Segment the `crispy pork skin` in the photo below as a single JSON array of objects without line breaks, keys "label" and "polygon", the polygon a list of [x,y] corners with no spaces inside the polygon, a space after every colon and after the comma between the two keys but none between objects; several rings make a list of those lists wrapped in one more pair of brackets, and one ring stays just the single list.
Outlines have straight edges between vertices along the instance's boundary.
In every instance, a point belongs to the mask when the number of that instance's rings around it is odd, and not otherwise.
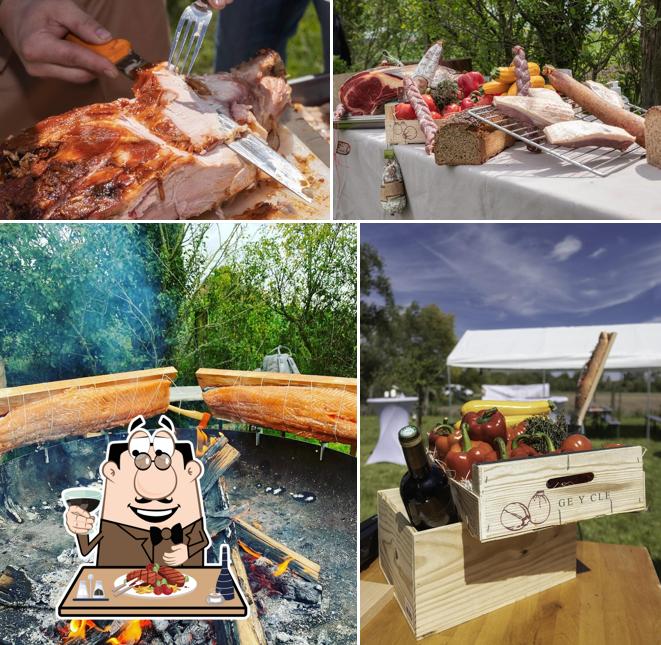
[{"label": "crispy pork skin", "polygon": [[[0,219],[96,219],[123,218],[184,219],[214,211],[238,193],[255,185],[258,172],[224,144],[248,130],[267,140],[290,101],[290,89],[284,78],[282,62],[276,52],[264,51],[251,61],[228,73],[186,79],[170,72],[163,63],[141,72],[134,87],[135,98],[88,106],[48,119],[0,144]],[[230,115],[239,124],[233,133],[221,130],[216,117],[217,108]]]}]

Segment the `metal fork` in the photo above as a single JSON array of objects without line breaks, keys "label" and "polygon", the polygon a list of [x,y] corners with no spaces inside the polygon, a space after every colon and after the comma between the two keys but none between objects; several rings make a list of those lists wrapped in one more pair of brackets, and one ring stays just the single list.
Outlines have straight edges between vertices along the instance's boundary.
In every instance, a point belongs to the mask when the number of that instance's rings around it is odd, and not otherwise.
[{"label": "metal fork", "polygon": [[179,22],[171,48],[168,63],[171,70],[185,75],[189,75],[198,56],[213,13],[208,4],[203,0],[196,0],[184,10]]}]

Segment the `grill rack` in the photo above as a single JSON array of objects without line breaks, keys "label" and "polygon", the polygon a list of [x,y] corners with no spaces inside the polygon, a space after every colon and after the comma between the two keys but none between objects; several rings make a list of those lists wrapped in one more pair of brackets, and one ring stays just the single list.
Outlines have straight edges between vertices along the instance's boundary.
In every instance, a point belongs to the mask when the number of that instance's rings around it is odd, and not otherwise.
[{"label": "grill rack", "polygon": [[[501,131],[524,143],[529,147],[554,157],[560,160],[601,177],[605,177],[634,163],[645,156],[645,149],[636,143],[623,151],[610,148],[595,146],[586,146],[578,148],[569,148],[558,145],[549,144],[542,130],[534,126],[523,123],[500,113],[493,105],[468,109],[469,113],[480,121]],[[565,99],[574,109],[576,119],[588,121],[598,121],[596,117],[586,112],[573,102]],[[630,111],[641,116],[647,113],[645,109],[629,104]]]}]

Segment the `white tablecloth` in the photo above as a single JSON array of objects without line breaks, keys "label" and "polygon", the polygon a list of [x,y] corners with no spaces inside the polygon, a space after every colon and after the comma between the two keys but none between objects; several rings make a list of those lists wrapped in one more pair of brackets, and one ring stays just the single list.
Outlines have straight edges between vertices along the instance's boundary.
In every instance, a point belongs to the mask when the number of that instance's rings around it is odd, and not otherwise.
[{"label": "white tablecloth", "polygon": [[[547,155],[528,152],[522,144],[518,144],[480,166],[437,166],[431,156],[424,155],[423,145],[401,145],[393,146],[405,180],[409,203],[404,219],[661,219],[661,171],[641,160],[607,177],[602,178],[568,165]],[[335,154],[334,207],[336,219],[384,219],[379,197],[386,137],[383,130],[335,131],[336,145]]]},{"label": "white tablecloth", "polygon": [[410,412],[418,403],[418,397],[395,397],[391,398],[377,398],[367,399],[367,403],[375,408],[379,414],[380,430],[379,438],[374,450],[367,460],[367,464],[386,462],[403,465],[405,461],[398,437],[399,430],[409,424]]}]

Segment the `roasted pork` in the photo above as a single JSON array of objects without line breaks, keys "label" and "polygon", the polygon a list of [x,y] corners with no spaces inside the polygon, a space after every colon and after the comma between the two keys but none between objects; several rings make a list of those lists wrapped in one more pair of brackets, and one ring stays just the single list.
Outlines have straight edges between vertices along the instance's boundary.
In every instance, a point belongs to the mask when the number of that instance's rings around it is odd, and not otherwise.
[{"label": "roasted pork", "polygon": [[544,128],[544,133],[549,143],[566,147],[574,148],[588,146],[606,147],[625,150],[635,141],[635,137],[623,129],[618,127],[606,125],[595,121],[590,122],[583,120],[574,120],[557,123]]},{"label": "roasted pork", "polygon": [[[131,218],[177,219],[198,216],[217,209],[232,197],[256,184],[258,173],[255,167],[240,158],[223,143],[247,130],[276,143],[274,128],[290,100],[290,89],[285,79],[283,63],[275,52],[263,51],[257,58],[228,73],[186,79],[173,73],[161,64],[140,72],[134,88],[135,98],[88,106],[48,119],[0,144],[0,219],[86,219]],[[240,123],[236,131],[228,134],[220,129],[216,116],[218,108]]]}]

